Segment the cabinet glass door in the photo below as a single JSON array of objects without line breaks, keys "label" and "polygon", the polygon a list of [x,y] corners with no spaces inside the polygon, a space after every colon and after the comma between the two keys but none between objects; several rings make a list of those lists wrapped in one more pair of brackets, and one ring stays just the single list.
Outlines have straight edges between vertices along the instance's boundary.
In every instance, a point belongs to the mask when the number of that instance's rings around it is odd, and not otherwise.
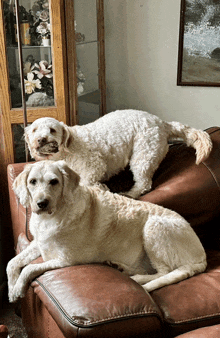
[{"label": "cabinet glass door", "polygon": [[[0,78],[0,89],[2,120],[4,135],[5,148],[4,153],[7,158],[6,163],[19,162],[25,161],[25,155],[23,131],[25,105],[26,107],[27,123],[31,123],[38,118],[43,117],[53,117],[68,124],[69,109],[68,81],[66,71],[66,46],[65,31],[64,0],[19,0],[19,23],[16,18],[15,0],[4,0],[0,2],[0,10],[2,14],[3,20],[0,24],[0,45],[2,57],[1,62],[2,78]],[[21,54],[19,46],[19,35],[21,39]],[[21,78],[21,63],[23,71],[23,82]],[[22,82],[24,85],[24,94],[22,91]]]},{"label": "cabinet glass door", "polygon": [[[25,99],[28,107],[46,106],[50,106],[54,105],[53,75],[51,45],[51,34],[50,11],[48,0],[19,0],[20,28],[22,44],[23,68],[24,72],[25,92]],[[22,99],[19,60],[18,49],[18,41],[17,32],[18,28],[15,13],[15,7],[12,1],[4,0],[4,13],[6,32],[6,43],[10,83],[10,88],[11,108],[22,108]]]},{"label": "cabinet glass door", "polygon": [[78,124],[85,124],[93,121],[100,117],[101,103],[102,98],[100,84],[100,60],[99,56],[100,42],[98,31],[99,31],[97,0],[74,0],[74,17],[75,33],[76,55],[76,67],[78,106],[77,110],[78,120]]}]

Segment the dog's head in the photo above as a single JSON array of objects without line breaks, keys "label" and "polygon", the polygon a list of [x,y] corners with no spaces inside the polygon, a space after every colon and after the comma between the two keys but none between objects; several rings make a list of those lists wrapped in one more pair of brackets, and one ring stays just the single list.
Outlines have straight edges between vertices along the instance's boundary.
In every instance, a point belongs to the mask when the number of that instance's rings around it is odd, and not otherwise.
[{"label": "dog's head", "polygon": [[53,159],[54,154],[59,153],[61,147],[67,148],[70,142],[72,137],[67,126],[62,122],[60,122],[53,118],[46,117],[44,118],[40,118],[34,121],[30,126],[26,127],[24,135],[30,151],[32,157],[37,160]]},{"label": "dog's head", "polygon": [[26,165],[22,173],[20,173],[14,181],[13,188],[20,201],[21,204],[26,207],[31,206],[32,212],[39,214],[45,213],[50,214],[55,212],[66,202],[71,198],[73,193],[79,184],[79,175],[69,168],[65,162],[66,161],[52,161],[42,161]]}]

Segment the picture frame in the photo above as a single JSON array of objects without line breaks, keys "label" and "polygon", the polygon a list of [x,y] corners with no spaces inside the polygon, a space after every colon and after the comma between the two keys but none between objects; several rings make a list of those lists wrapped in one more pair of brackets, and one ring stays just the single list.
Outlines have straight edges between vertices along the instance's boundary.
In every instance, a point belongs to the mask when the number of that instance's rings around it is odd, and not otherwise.
[{"label": "picture frame", "polygon": [[220,86],[220,0],[181,0],[180,22],[179,37],[178,67],[177,76],[177,85],[182,86]]}]

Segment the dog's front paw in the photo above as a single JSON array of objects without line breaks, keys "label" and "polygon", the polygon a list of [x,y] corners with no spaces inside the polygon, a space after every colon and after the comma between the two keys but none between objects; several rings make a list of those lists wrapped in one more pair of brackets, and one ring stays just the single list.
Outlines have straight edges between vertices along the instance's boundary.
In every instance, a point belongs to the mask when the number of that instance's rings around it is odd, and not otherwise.
[{"label": "dog's front paw", "polygon": [[9,295],[9,301],[13,303],[14,302],[16,302],[19,298],[23,298],[25,296],[26,290],[26,285],[22,283],[16,283],[16,284],[13,289],[10,289],[9,292],[8,297]]},{"label": "dog's front paw", "polygon": [[8,288],[10,293],[10,290],[14,290],[13,289],[19,277],[21,269],[17,267],[13,260],[11,260],[8,264],[6,269],[8,281]]},{"label": "dog's front paw", "polygon": [[16,302],[18,299],[24,297],[24,295],[25,295],[23,286],[20,286],[16,284],[14,287],[10,287],[9,285],[8,290],[8,294],[9,302],[12,303]]},{"label": "dog's front paw", "polygon": [[12,303],[16,302],[17,301],[19,297],[18,298],[14,292],[14,289],[10,289],[12,290],[9,290],[8,294],[9,302]]}]

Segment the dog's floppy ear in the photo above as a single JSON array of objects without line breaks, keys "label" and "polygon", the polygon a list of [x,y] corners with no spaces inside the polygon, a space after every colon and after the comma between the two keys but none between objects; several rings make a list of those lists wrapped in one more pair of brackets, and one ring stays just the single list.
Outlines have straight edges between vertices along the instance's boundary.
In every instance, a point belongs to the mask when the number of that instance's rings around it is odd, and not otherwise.
[{"label": "dog's floppy ear", "polygon": [[79,185],[80,177],[80,176],[69,167],[64,160],[59,160],[61,161],[56,161],[55,163],[58,167],[63,176],[64,182],[64,194],[65,194],[69,191],[73,192],[78,185]]},{"label": "dog's floppy ear", "polygon": [[24,137],[27,144],[29,144],[29,142],[28,133],[31,127],[31,125],[26,127],[25,126],[24,133]]},{"label": "dog's floppy ear", "polygon": [[62,143],[61,144],[66,148],[68,148],[70,144],[73,140],[73,138],[72,134],[71,134],[68,126],[67,126],[62,122],[59,123],[62,125],[63,129]]},{"label": "dog's floppy ear", "polygon": [[24,133],[24,138],[26,143],[27,143],[31,156],[33,157],[32,154],[32,152],[29,140],[28,133],[31,127],[31,125],[26,127],[25,126]]},{"label": "dog's floppy ear", "polygon": [[29,205],[29,193],[27,187],[27,179],[31,169],[32,165],[28,164],[30,165],[26,165],[24,169],[16,178],[13,184],[13,189],[15,193],[19,199],[21,204],[26,207],[30,206]]}]

